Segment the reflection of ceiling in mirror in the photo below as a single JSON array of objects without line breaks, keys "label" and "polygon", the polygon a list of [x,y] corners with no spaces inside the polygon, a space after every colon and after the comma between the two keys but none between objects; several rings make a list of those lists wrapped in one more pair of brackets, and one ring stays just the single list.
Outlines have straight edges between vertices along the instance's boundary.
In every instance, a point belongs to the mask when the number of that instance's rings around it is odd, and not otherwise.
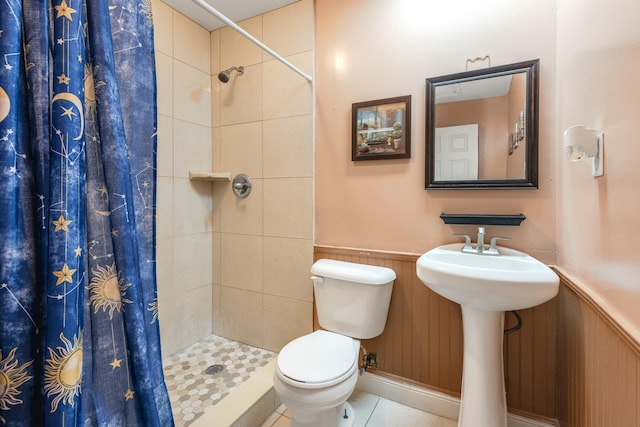
[{"label": "reflection of ceiling in mirror", "polygon": [[460,83],[447,84],[436,87],[435,104],[451,102],[457,102],[499,96],[503,96],[508,94],[511,83],[512,75],[499,76],[481,79],[468,81]]}]

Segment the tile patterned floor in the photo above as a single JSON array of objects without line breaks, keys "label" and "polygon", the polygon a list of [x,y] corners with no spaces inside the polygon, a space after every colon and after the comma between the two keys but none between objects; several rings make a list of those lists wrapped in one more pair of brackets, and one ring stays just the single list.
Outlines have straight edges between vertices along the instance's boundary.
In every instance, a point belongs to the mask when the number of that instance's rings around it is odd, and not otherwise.
[{"label": "tile patterned floor", "polygon": [[224,397],[240,384],[250,377],[256,370],[265,365],[275,357],[275,353],[243,344],[214,335],[210,335],[199,342],[164,360],[165,379],[169,393],[176,427],[188,427],[208,406],[213,405]]},{"label": "tile patterned floor", "polygon": [[[424,412],[372,394],[356,390],[348,400],[352,406],[356,416],[354,427],[457,427],[456,421]],[[291,427],[291,412],[282,404],[260,427]]]}]

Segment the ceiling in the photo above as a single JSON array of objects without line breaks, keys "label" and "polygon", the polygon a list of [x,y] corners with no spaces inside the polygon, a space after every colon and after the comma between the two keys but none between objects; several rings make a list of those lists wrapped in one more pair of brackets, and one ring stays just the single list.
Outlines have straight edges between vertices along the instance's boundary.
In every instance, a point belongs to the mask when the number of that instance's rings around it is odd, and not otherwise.
[{"label": "ceiling", "polygon": [[[295,2],[298,0],[204,0],[228,18],[235,22],[237,22],[284,6]],[[210,31],[220,28],[227,25],[198,5],[190,0],[162,0],[166,3]]]},{"label": "ceiling", "polygon": [[508,95],[511,85],[512,75],[506,75],[467,81],[461,83],[449,84],[444,84],[437,87],[435,98],[435,104],[443,103],[464,101],[491,97]]}]

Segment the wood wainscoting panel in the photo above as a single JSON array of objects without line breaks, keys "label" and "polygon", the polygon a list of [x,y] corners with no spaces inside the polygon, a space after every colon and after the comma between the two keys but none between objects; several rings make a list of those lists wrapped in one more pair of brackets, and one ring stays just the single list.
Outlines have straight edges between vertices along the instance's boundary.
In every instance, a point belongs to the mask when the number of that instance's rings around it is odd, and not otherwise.
[{"label": "wood wainscoting panel", "polygon": [[[460,306],[438,295],[423,284],[416,275],[416,263],[418,255],[368,251],[320,246],[315,246],[314,259],[326,258],[389,267],[396,272],[397,278],[394,285],[389,313],[385,330],[379,337],[361,342],[367,351],[377,353],[378,373],[395,375],[454,396],[459,396],[462,376],[463,336]],[[520,311],[523,321],[521,329],[505,336],[504,355],[508,406],[512,412],[556,419],[556,304],[553,300],[536,308]],[[506,320],[507,326],[513,326],[516,320],[509,314]],[[320,327],[314,318],[314,329]]]},{"label": "wood wainscoting panel", "polygon": [[[555,380],[556,370],[556,301],[554,299],[546,303],[530,309],[518,311],[522,319],[522,327],[518,330],[504,336],[504,352],[505,382],[508,404],[510,408],[551,418],[556,418],[556,384]],[[510,328],[517,324],[515,317],[512,313],[505,313],[505,328]]]},{"label": "wood wainscoting panel", "polygon": [[558,418],[562,427],[640,427],[640,353],[637,348],[638,343],[624,333],[610,316],[602,311],[598,305],[567,278],[561,275],[561,284],[558,301]]},{"label": "wood wainscoting panel", "polygon": [[394,283],[388,318],[383,334],[373,339],[361,341],[367,352],[377,352],[378,371],[391,374],[435,387],[459,396],[462,371],[462,326],[459,306],[429,290],[417,277],[415,267],[417,256],[409,255],[367,252],[333,248],[315,247],[315,259],[327,258],[345,261],[389,267],[396,272],[397,278]]}]

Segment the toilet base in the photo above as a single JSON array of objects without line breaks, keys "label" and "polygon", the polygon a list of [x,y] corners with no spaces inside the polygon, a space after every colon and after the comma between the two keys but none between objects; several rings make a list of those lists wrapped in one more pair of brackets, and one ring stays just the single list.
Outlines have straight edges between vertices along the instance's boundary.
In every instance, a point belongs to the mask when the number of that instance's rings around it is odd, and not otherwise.
[{"label": "toilet base", "polygon": [[355,413],[351,405],[347,402],[345,402],[340,409],[338,415],[338,427],[352,427],[355,422]]},{"label": "toilet base", "polygon": [[294,417],[292,418],[291,427],[353,427],[355,420],[355,413],[352,407],[348,402],[344,402],[343,404],[335,408],[331,408],[325,411],[316,414],[315,418],[307,422],[298,420]]},{"label": "toilet base", "polygon": [[[341,376],[325,383],[307,384],[294,381],[283,374],[277,365],[274,375],[273,383],[275,392],[282,403],[290,410],[292,422],[291,427],[350,427],[354,425],[354,413],[347,401],[354,391],[359,375],[357,363],[357,356],[360,345],[359,340],[353,340],[353,364],[349,370]],[[347,418],[343,418],[345,409],[347,410]],[[312,362],[309,366],[313,366]]]}]

